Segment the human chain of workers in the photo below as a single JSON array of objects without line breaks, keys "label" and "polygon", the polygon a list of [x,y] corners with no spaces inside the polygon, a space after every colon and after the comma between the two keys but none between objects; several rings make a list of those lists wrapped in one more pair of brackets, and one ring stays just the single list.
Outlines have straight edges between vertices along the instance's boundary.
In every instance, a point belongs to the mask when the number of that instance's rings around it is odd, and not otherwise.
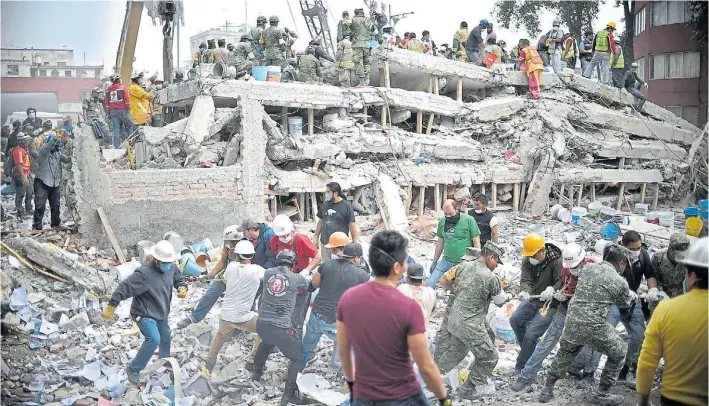
[{"label": "human chain of workers", "polygon": [[[474,197],[474,209],[459,211],[454,200],[445,202],[437,230],[437,242],[429,276],[407,251],[408,240],[396,231],[381,231],[371,238],[367,264],[363,257],[353,210],[337,182],[328,184],[313,239],[296,232],[287,216],[278,215],[270,225],[251,219],[225,229],[221,259],[208,275],[212,283],[187,318],[178,321],[178,329],[202,320],[222,295],[220,322],[204,365],[208,372],[214,368],[221,348],[234,329],[257,333],[246,367],[254,381],[260,379],[274,346],[290,361],[280,405],[309,403],[297,388],[296,377],[316,356],[316,348],[323,334],[335,342],[330,367],[340,369],[349,388],[351,405],[428,405],[423,387],[432,392],[442,405],[451,405],[452,398],[475,399],[495,391],[490,377],[498,359],[494,336],[485,318],[491,302],[499,306],[515,297],[519,304],[510,321],[520,347],[512,389],[519,392],[535,380],[544,359],[561,343],[538,399],[543,403],[552,400],[556,381],[568,374],[592,385],[601,354],[608,356],[593,399],[603,405],[619,405],[623,398],[611,391],[618,379],[636,385],[639,405],[648,405],[657,366],[664,357],[661,391],[663,405],[707,405],[707,274],[709,263],[709,239],[703,238],[691,245],[685,234],[672,234],[668,248],[650,256],[637,232],[627,231],[619,242],[606,245],[601,263],[594,263],[579,244],[571,243],[562,249],[537,234],[528,234],[523,240],[520,292],[507,292],[495,272],[505,253],[499,241],[499,222],[482,194]],[[126,370],[130,383],[139,384],[140,374],[158,348],[158,357],[170,356],[170,329],[168,321],[173,288],[181,299],[187,295],[187,287],[175,262],[179,256],[168,241],[159,241],[152,250],[152,259],[119,285],[102,315],[110,321],[118,303],[133,296],[130,314],[146,339]],[[451,291],[442,325],[433,342],[427,338],[428,323],[436,306],[436,283]],[[452,395],[441,376],[454,369],[471,351],[475,357],[466,382]],[[622,339],[615,327],[620,321],[628,332],[628,340]],[[637,292],[644,277],[649,289],[642,299]],[[305,323],[312,292],[316,292],[309,318]]]}]

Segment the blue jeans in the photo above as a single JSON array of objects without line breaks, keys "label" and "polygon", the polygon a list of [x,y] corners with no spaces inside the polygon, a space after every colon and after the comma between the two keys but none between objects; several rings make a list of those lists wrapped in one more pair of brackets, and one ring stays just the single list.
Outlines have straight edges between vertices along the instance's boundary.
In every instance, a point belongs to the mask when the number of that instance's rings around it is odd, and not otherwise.
[{"label": "blue jeans", "polygon": [[217,278],[211,282],[209,287],[204,294],[189,316],[190,320],[194,323],[202,321],[226,289],[226,284],[221,279]]},{"label": "blue jeans", "polygon": [[638,301],[629,320],[627,318],[623,318],[618,307],[616,306],[611,306],[608,316],[608,323],[614,327],[620,322],[622,322],[628,334],[628,347],[625,360],[625,365],[629,367],[636,361],[644,336],[645,330],[644,317],[641,304]]},{"label": "blue jeans", "polygon": [[426,279],[426,285],[431,287],[435,289],[436,284],[438,283],[443,274],[452,268],[457,265],[457,263],[453,263],[442,258],[438,263],[432,274]]},{"label": "blue jeans", "polygon": [[159,347],[159,358],[165,358],[170,357],[171,331],[168,325],[168,320],[157,320],[145,317],[134,318],[134,319],[145,339],[135,357],[130,365],[132,371],[137,373],[144,369],[152,357],[156,349]]},{"label": "blue jeans", "polygon": [[110,117],[112,122],[113,132],[113,141],[114,147],[118,148],[120,144],[121,125],[125,126],[129,136],[133,132],[135,127],[131,118],[130,112],[126,109],[110,109]]},{"label": "blue jeans", "polygon": [[482,62],[481,63],[480,52],[478,51],[470,51],[466,49],[466,52],[468,59],[469,62],[474,64],[480,66]]},{"label": "blue jeans", "polygon": [[[429,403],[423,390],[420,394],[414,395],[406,399],[402,400],[380,401],[370,401],[366,400],[356,399],[352,402],[351,406],[429,406]],[[350,401],[348,399],[339,406],[350,406]]]},{"label": "blue jeans", "polygon": [[521,347],[516,362],[516,370],[521,371],[534,352],[540,337],[545,333],[552,322],[556,312],[555,308],[549,308],[546,316],[542,316],[539,312],[539,308],[532,302],[527,302],[520,305],[513,315],[510,318],[510,324]]},{"label": "blue jeans", "polygon": [[612,84],[614,87],[618,88],[622,88],[624,87],[623,78],[623,69],[621,68],[611,68]]},{"label": "blue jeans", "polygon": [[322,335],[324,335],[330,339],[335,343],[330,364],[334,368],[339,368],[340,364],[337,345],[336,326],[334,323],[327,323],[314,313],[311,312],[307,325],[305,334],[303,338],[304,367],[307,362],[309,353],[315,350],[319,342]]}]

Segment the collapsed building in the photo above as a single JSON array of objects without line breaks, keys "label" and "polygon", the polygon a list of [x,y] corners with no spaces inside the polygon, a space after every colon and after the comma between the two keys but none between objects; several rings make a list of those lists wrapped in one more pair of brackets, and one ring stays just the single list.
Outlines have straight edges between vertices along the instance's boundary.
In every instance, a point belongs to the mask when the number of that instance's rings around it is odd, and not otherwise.
[{"label": "collapsed building", "polygon": [[159,240],[163,233],[177,225],[186,241],[206,237],[219,239],[220,230],[247,217],[263,218],[283,213],[300,220],[314,220],[327,182],[339,181],[358,213],[380,213],[386,228],[403,230],[408,227],[407,214],[441,209],[444,199],[482,192],[490,196],[491,209],[521,211],[534,218],[543,214],[552,200],[579,206],[582,201],[600,200],[619,208],[642,201],[657,205],[658,200],[682,198],[694,190],[699,150],[706,154],[706,141],[701,130],[659,106],[646,102],[644,114],[632,110],[633,98],[627,92],[574,75],[542,74],[542,99],[533,101],[527,94],[528,80],[523,72],[495,72],[469,64],[403,50],[374,49],[371,87],[344,88],[323,84],[265,82],[204,77],[168,86],[159,92],[156,102],[166,106],[169,125],[161,128],[140,127],[130,149],[101,149],[87,127],[79,131],[73,146],[73,163],[67,173],[67,203],[78,226],[78,240],[107,248],[110,243],[96,210],[101,207],[118,240],[125,248],[145,239]]}]

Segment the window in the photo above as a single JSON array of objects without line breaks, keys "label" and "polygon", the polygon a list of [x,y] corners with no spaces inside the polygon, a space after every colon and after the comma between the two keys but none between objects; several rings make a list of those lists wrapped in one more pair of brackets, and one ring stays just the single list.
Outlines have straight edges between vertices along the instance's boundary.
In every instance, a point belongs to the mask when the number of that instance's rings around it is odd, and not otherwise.
[{"label": "window", "polygon": [[83,77],[87,77],[88,75],[87,71],[83,70],[80,72],[80,76]]},{"label": "window", "polygon": [[636,12],[635,16],[634,25],[634,35],[636,36],[645,30],[646,20],[646,7],[643,7],[640,11]]},{"label": "window", "polygon": [[43,64],[44,66],[48,66],[49,64],[49,62],[44,62]]},{"label": "window", "polygon": [[18,76],[19,74],[19,65],[7,65],[7,75],[11,75]]},{"label": "window", "polygon": [[72,71],[70,70],[66,70],[65,73],[65,75],[63,76],[68,77],[72,77]]},{"label": "window", "polygon": [[652,25],[657,26],[682,23],[687,22],[689,18],[688,2],[682,1],[652,1]]},{"label": "window", "polygon": [[51,71],[51,76],[56,77],[60,76],[59,75],[59,71],[55,69]]},{"label": "window", "polygon": [[58,66],[62,67],[67,65],[66,62],[57,62],[57,66]]},{"label": "window", "polygon": [[43,69],[41,70],[39,70],[39,76],[46,77],[47,75],[47,71]]},{"label": "window", "polygon": [[644,77],[645,68],[645,64],[644,57],[638,59],[634,61],[637,65],[637,74],[640,79],[644,81],[645,81],[645,75]]},{"label": "window", "polygon": [[683,119],[696,126],[698,126],[699,122],[699,106],[667,106],[664,108],[673,113],[677,116]]},{"label": "window", "polygon": [[700,78],[700,52],[679,52],[681,53],[659,54],[651,55],[650,74],[650,79],[690,78]]}]

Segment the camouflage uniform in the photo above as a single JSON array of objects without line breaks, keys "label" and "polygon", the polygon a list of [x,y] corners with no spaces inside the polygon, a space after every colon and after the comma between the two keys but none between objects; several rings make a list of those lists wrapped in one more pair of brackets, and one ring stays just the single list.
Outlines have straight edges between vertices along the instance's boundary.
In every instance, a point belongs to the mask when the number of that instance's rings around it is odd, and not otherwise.
[{"label": "camouflage uniform", "polygon": [[[670,260],[668,256],[668,249],[654,253],[651,261],[657,282],[658,289],[663,290],[671,299],[683,293],[683,283],[686,268],[683,264]],[[689,249],[690,242],[688,238],[685,234],[677,233],[671,236],[669,245],[669,249],[680,251],[685,251]],[[650,303],[651,308],[655,307],[657,303]]]},{"label": "camouflage uniform", "polygon": [[83,101],[82,106],[82,110],[86,110],[86,119],[90,124],[93,120],[97,120],[103,132],[105,138],[108,140],[113,136],[109,128],[107,120],[105,113],[105,109],[101,98],[88,97]]},{"label": "camouflage uniform", "polygon": [[253,66],[253,62],[252,47],[249,41],[239,42],[234,48],[231,54],[231,65],[235,66],[237,72],[236,76],[237,78],[251,72]]},{"label": "camouflage uniform", "polygon": [[265,26],[257,26],[250,29],[250,35],[253,42],[250,44],[253,49],[255,57],[259,63],[263,62],[264,56],[263,48],[261,44],[261,38],[262,34],[265,29]]},{"label": "camouflage uniform", "polygon": [[373,24],[371,20],[365,16],[356,14],[352,21],[351,28],[352,37],[353,59],[356,66],[356,72],[360,81],[360,85],[368,85],[371,68],[370,59],[371,48],[370,43]]},{"label": "camouflage uniform", "polygon": [[611,306],[627,307],[630,300],[628,283],[616,270],[613,265],[604,262],[586,266],[576,288],[575,294],[570,302],[566,319],[565,327],[560,340],[560,348],[551,366],[548,376],[548,380],[555,381],[563,377],[576,356],[585,344],[608,356],[600,380],[600,387],[609,388],[616,380],[624,362],[627,345],[612,325],[607,324],[608,313]]},{"label": "camouflage uniform", "polygon": [[276,26],[270,26],[263,30],[261,44],[264,49],[265,65],[268,66],[282,66],[284,61],[284,46],[282,42],[284,33],[281,29]]},{"label": "camouflage uniform", "polygon": [[282,71],[281,76],[281,82],[285,82],[285,83],[298,81],[298,72],[294,66],[288,63]]},{"label": "camouflage uniform", "polygon": [[337,31],[337,41],[338,43],[343,40],[346,36],[351,36],[351,31],[350,33],[351,28],[352,20],[348,18],[349,19],[343,19],[338,22]]},{"label": "camouflage uniform", "polygon": [[300,57],[299,66],[299,76],[298,80],[302,82],[320,82],[322,75],[319,60],[313,55],[308,53]]},{"label": "camouflage uniform", "polygon": [[353,53],[352,44],[348,37],[345,37],[339,42],[336,57],[336,67],[338,68],[340,85],[344,87],[350,87],[354,84],[355,74],[355,65],[353,61]]},{"label": "camouflage uniform", "polygon": [[417,38],[412,38],[405,44],[404,48],[413,52],[420,53],[424,53],[425,49],[424,43]]},{"label": "camouflage uniform", "polygon": [[450,339],[437,344],[437,352],[441,353],[437,363],[442,371],[446,372],[452,369],[466,357],[469,351],[473,352],[475,359],[474,364],[470,366],[469,380],[476,386],[485,385],[498,360],[497,350],[494,344],[494,335],[486,320],[487,313],[492,297],[498,295],[501,291],[500,283],[497,278],[484,263],[478,260],[462,262],[456,267],[455,278],[456,299],[452,305],[447,321],[447,328],[450,334]]},{"label": "camouflage uniform", "polygon": [[230,52],[224,47],[219,47],[213,51],[214,57],[214,63],[221,63],[225,65],[225,66],[229,65],[229,56]]}]

